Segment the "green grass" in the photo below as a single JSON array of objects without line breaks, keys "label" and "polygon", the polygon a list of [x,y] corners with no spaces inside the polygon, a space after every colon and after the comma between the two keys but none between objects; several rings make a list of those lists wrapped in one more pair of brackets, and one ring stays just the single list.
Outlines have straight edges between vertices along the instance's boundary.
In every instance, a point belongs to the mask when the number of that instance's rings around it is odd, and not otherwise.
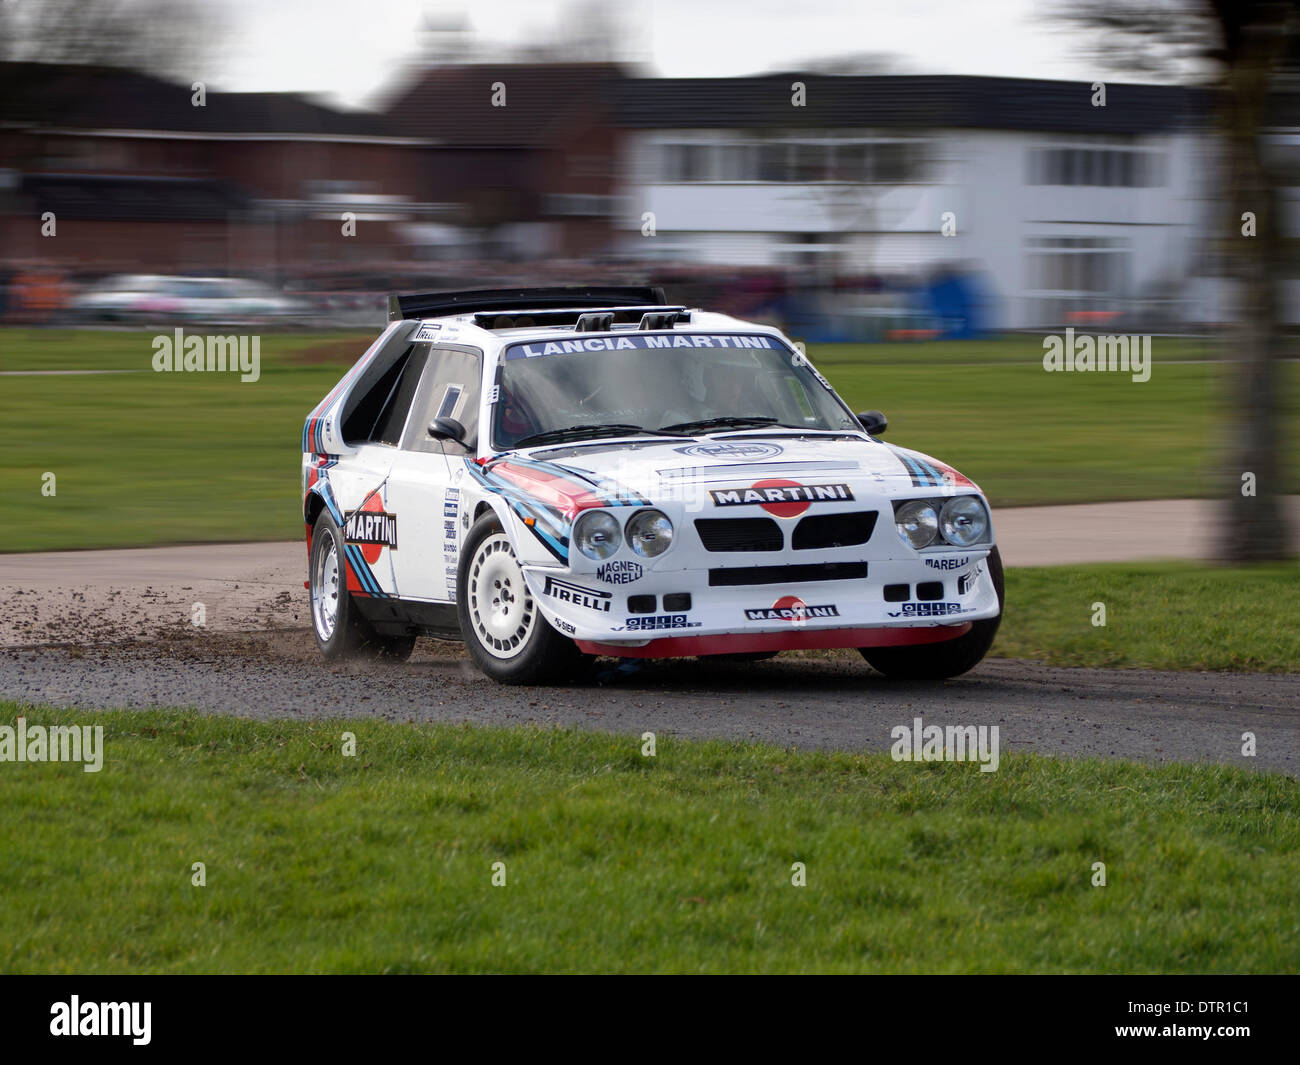
[{"label": "green grass", "polygon": [[[87,714],[28,709],[28,723],[91,723],[106,726],[104,771],[87,775],[78,765],[0,763],[0,971],[76,973],[154,972],[778,972],[1251,972],[1300,970],[1300,915],[1293,898],[1300,867],[1300,792],[1291,778],[1235,768],[1004,756],[997,773],[981,773],[974,764],[894,763],[887,754],[805,753],[747,744],[660,739],[656,758],[642,758],[639,739],[568,731],[406,726],[367,721],[259,723],[173,711]],[[357,756],[340,757],[343,729],[356,733]],[[793,862],[806,863],[807,887],[791,886]],[[492,887],[492,863],[505,862],[506,886]],[[1107,887],[1091,886],[1096,861],[1107,866]],[[192,863],[206,865],[206,887],[192,886]],[[0,722],[12,725],[20,707],[0,705]]]},{"label": "green grass", "polygon": [[[1223,396],[1232,366],[1210,362],[1162,364],[1162,360],[1199,358],[1192,341],[1154,339],[1151,380],[1141,384],[1122,373],[1046,373],[1041,366],[1042,348],[1037,338],[1015,337],[1002,342],[975,342],[971,344],[822,346],[809,351],[819,368],[855,410],[880,409],[890,418],[887,440],[930,454],[958,468],[981,486],[995,507],[1164,498],[1203,498],[1215,495],[1218,454],[1225,441]],[[1300,363],[1281,367],[1285,390],[1283,427],[1288,441],[1300,441]],[[1284,492],[1300,492],[1300,468],[1287,468]],[[1003,349],[1003,360],[993,360],[990,348]],[[1002,361],[1004,365],[968,365],[977,361]]]},{"label": "green grass", "polygon": [[[134,370],[152,374],[151,362],[154,352],[152,341],[155,335],[172,336],[174,327],[169,325],[151,329],[37,329],[10,327],[0,328],[0,371],[85,370]],[[260,352],[263,366],[292,366],[300,364],[304,352],[329,346],[334,365],[350,365],[365,349],[382,328],[382,321],[374,330],[279,332],[260,333]],[[184,326],[186,335],[229,334],[248,334],[247,327],[209,327]]]},{"label": "green grass", "polygon": [[[1184,670],[1219,670],[1300,673],[1300,563],[1217,569],[1190,563],[1146,563],[1012,569],[1007,571],[1007,609],[992,651],[995,656],[1037,659],[1058,666],[1118,667]],[[1094,603],[1105,605],[1105,626],[1093,626]]]},{"label": "green grass", "polygon": [[[810,344],[810,354],[819,367],[824,369],[828,352],[834,360],[882,365],[944,365],[998,363],[1031,363],[1040,367],[1044,351],[1042,336],[1027,334],[1010,334],[982,340],[865,343],[825,345]],[[1153,337],[1152,356],[1156,363],[1187,360],[1210,360],[1224,357],[1222,344],[1213,338],[1187,337]],[[1300,353],[1300,345],[1292,345],[1287,352]]]},{"label": "green grass", "polygon": [[[273,334],[262,337],[262,377],[257,383],[240,384],[234,375],[135,373],[129,375],[8,377],[0,379],[0,552],[299,537],[299,443],[302,420],[371,339],[361,334]],[[1206,355],[1201,342],[1155,339],[1156,364],[1149,382],[1137,385],[1121,374],[1046,374],[1041,367],[1041,343],[1033,337],[971,343],[820,346],[811,351],[818,364],[856,410],[876,406],[890,415],[889,440],[933,454],[973,477],[997,506],[1210,495],[1226,366],[1209,363],[1170,365],[1161,360]],[[147,371],[152,353],[148,332],[0,330],[0,369],[130,368]],[[1300,364],[1286,365],[1289,440],[1300,440]],[[56,497],[41,495],[44,472],[56,474]],[[1284,490],[1300,492],[1300,472],[1291,468]]]},{"label": "green grass", "polygon": [[[262,337],[260,380],[241,384],[235,374],[144,373],[108,376],[36,376],[0,378],[0,447],[6,456],[0,472],[0,552],[177,543],[289,539],[302,535],[300,511],[300,434],[304,418],[368,344],[367,336],[285,334]],[[149,366],[152,350],[144,333],[25,334],[28,351],[46,352],[62,368]],[[42,473],[55,473],[55,496],[42,495]],[[325,361],[305,361],[314,349]],[[1,331],[7,351],[13,340]]]}]

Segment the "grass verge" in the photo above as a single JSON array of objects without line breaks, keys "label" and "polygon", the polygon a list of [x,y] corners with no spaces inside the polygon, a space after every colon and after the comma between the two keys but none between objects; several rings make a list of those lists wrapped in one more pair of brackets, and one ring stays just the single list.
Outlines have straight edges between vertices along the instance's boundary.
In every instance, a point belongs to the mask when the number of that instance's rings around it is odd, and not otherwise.
[{"label": "grass verge", "polygon": [[[1300,563],[1217,569],[1192,563],[1149,562],[1143,563],[1012,569],[1007,570],[1007,609],[992,652],[996,656],[1034,659],[1061,666],[1118,667],[1176,670],[1213,670],[1300,673]],[[1095,604],[1104,605],[1104,625],[1093,625],[1102,615]]]},{"label": "grass verge", "polygon": [[[196,542],[292,539],[302,536],[298,507],[301,422],[371,340],[367,333],[269,334],[262,338],[262,373],[258,382],[242,383],[232,374],[152,373],[148,332],[0,329],[0,370],[136,369],[137,373],[97,376],[24,376],[0,378],[0,551],[28,551]],[[1039,338],[957,343],[816,346],[811,354],[854,409],[882,408],[891,420],[887,439],[934,455],[974,478],[997,506],[1210,496],[1227,366],[1208,362],[1181,363],[1208,354],[1203,343],[1156,338],[1152,379],[1139,385],[1123,374],[1044,373]],[[1287,390],[1286,439],[1300,439],[1300,363],[1283,367]],[[1290,470],[1283,491],[1300,491],[1300,471]],[[55,496],[43,494],[44,473],[55,473]]]},{"label": "grass verge", "polygon": [[[887,754],[803,753],[756,745],[659,739],[656,757],[642,757],[640,739],[567,731],[397,725],[367,721],[262,723],[174,711],[76,714],[0,705],[0,722],[101,724],[105,727],[105,768],[93,775],[74,764],[0,763],[0,895],[0,969],[11,972],[369,972],[610,971],[1293,972],[1300,968],[1300,921],[1293,890],[1300,868],[1300,792],[1291,778],[1219,766],[1172,766],[1004,755],[999,772],[982,774],[974,764],[894,763]],[[343,729],[356,733],[356,757],[340,755]],[[794,862],[806,864],[807,887],[791,886]],[[192,886],[193,862],[206,863],[206,886]],[[506,886],[492,885],[494,862],[505,862]],[[1107,886],[1092,884],[1098,861],[1106,863]]]}]

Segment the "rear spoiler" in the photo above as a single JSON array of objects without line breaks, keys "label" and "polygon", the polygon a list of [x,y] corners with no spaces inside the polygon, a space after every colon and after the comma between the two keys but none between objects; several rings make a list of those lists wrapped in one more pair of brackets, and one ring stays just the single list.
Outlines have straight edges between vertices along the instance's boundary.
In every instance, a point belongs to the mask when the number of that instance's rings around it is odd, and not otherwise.
[{"label": "rear spoiler", "polygon": [[390,295],[388,299],[388,319],[392,321],[415,318],[426,318],[525,309],[530,310],[643,306],[664,307],[666,303],[663,288],[648,286],[572,286],[566,287],[495,289],[400,295]]}]

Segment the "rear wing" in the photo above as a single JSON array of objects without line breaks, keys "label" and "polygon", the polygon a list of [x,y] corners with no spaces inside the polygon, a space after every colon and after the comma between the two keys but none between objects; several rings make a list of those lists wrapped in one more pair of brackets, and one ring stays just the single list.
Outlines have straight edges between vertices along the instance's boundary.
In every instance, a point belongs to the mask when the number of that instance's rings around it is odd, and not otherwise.
[{"label": "rear wing", "polygon": [[415,318],[426,318],[518,310],[628,308],[634,306],[665,307],[666,303],[663,288],[648,286],[571,286],[561,287],[495,289],[400,295],[390,295],[388,301],[388,317],[390,321]]}]

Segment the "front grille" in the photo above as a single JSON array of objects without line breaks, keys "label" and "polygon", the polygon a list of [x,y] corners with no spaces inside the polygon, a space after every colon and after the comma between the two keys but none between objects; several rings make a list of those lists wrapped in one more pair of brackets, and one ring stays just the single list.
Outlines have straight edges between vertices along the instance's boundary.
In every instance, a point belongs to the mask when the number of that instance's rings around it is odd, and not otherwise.
[{"label": "front grille", "polygon": [[718,568],[709,570],[709,586],[722,587],[863,579],[867,577],[867,562]]},{"label": "front grille", "polygon": [[798,550],[852,546],[866,543],[871,537],[878,515],[876,511],[810,515],[802,519],[795,528],[792,539],[792,549]]},{"label": "front grille", "polygon": [[745,518],[695,519],[695,528],[706,550],[716,552],[779,551],[783,546],[783,535],[780,527],[774,519],[763,517],[747,517]]}]

